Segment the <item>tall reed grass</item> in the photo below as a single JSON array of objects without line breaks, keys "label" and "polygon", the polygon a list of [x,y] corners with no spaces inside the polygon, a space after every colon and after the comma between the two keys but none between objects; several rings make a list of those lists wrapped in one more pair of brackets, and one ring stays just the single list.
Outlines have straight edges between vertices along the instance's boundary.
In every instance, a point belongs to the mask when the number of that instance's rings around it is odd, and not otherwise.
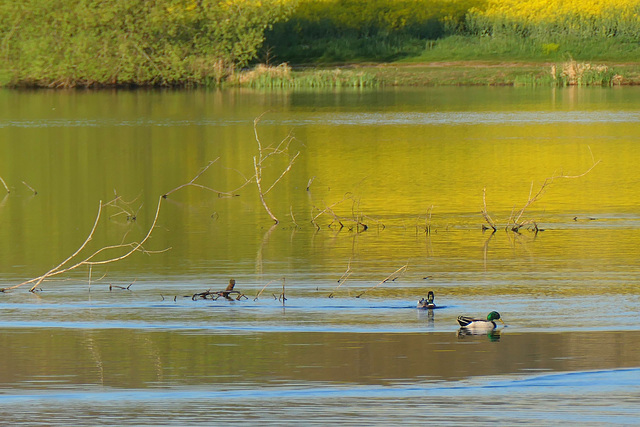
[{"label": "tall reed grass", "polygon": [[380,85],[379,80],[372,74],[364,71],[336,69],[330,70],[314,70],[293,72],[288,64],[284,63],[277,66],[271,66],[259,64],[252,69],[238,73],[228,79],[226,83],[230,85],[265,89],[266,88],[299,88],[303,87],[310,88],[354,88],[375,87]]}]

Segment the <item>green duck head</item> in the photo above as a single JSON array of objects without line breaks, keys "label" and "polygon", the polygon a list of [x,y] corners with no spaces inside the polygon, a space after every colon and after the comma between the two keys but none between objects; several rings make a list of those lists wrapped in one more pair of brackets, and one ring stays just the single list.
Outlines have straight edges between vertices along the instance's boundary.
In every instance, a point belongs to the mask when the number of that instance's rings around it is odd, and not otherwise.
[{"label": "green duck head", "polygon": [[500,322],[504,324],[504,322],[501,318],[500,314],[498,312],[494,311],[493,311],[488,314],[487,319],[489,321],[499,320]]}]

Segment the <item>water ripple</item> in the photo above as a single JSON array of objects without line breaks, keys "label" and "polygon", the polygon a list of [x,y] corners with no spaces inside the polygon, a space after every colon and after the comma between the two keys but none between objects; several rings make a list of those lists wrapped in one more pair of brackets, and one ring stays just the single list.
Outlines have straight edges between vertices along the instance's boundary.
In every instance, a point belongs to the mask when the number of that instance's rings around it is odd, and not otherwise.
[{"label": "water ripple", "polygon": [[[416,112],[412,113],[394,112],[350,113],[346,112],[334,113],[319,113],[306,117],[302,115],[293,120],[263,120],[262,124],[295,126],[308,125],[343,126],[395,126],[454,125],[495,125],[549,124],[566,123],[591,124],[596,123],[640,123],[640,111],[521,111],[509,112],[487,111],[485,112]],[[26,120],[0,120],[0,128],[47,128],[70,127],[157,127],[226,126],[237,125],[244,121],[224,119],[162,119],[141,118],[132,120],[110,119],[48,119]]]}]

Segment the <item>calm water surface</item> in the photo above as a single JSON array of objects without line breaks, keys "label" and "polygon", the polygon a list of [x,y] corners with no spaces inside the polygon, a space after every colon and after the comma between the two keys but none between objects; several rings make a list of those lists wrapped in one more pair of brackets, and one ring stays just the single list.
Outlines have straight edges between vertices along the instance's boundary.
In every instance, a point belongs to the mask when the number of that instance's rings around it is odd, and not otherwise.
[{"label": "calm water surface", "polygon": [[[141,241],[151,226],[161,199],[157,225],[142,252],[111,264],[81,267],[41,283],[39,292],[29,294],[27,284],[0,295],[0,418],[7,424],[113,425],[310,424],[431,424],[633,425],[640,415],[640,329],[637,323],[640,298],[640,88],[591,89],[431,88],[360,91],[256,92],[252,91],[0,92],[0,175],[10,192],[0,185],[0,287],[8,288],[45,273],[75,252],[89,235],[101,204],[119,196],[118,205],[103,208],[93,238],[70,264],[80,262],[98,249]],[[488,335],[461,335],[455,320],[459,314],[485,316],[491,310],[499,310],[508,326]],[[298,151],[300,155],[264,199],[281,222],[275,227],[260,202],[254,181],[254,157],[259,155],[252,121],[261,115],[257,133],[264,150],[263,191],[277,181]],[[238,301],[191,299],[195,293],[224,289],[231,277],[245,297]],[[545,231],[505,232],[505,227],[552,176],[538,200],[526,208],[520,219]],[[482,230],[483,189],[488,213],[500,228],[495,234]],[[439,309],[417,310],[416,301],[433,289]],[[215,161],[194,183],[160,199],[167,192],[191,181],[210,161]],[[118,247],[101,257],[122,255]]]}]

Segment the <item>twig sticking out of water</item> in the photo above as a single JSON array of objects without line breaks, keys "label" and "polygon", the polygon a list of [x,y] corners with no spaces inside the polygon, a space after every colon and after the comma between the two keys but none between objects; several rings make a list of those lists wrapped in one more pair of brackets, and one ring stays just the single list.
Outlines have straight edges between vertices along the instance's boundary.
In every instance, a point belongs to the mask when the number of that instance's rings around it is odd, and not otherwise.
[{"label": "twig sticking out of water", "polygon": [[[494,233],[497,229],[497,228],[494,221],[493,220],[490,216],[487,210],[486,199],[486,187],[484,187],[483,190],[483,205],[482,214],[485,220],[493,230]],[[483,225],[483,231],[487,227]]]},{"label": "twig sticking out of water", "polygon": [[10,190],[6,183],[2,177],[0,177],[0,181],[3,185],[6,190],[7,193],[10,193]]},{"label": "twig sticking out of water", "polygon": [[[505,230],[510,230],[514,232],[519,232],[521,228],[526,225],[533,224],[533,230],[537,233],[539,229],[534,219],[523,219],[523,215],[530,206],[541,198],[547,189],[555,180],[562,179],[575,179],[583,177],[593,170],[601,161],[595,161],[592,155],[593,164],[583,173],[576,175],[555,174],[545,179],[536,193],[534,195],[534,184],[532,181],[528,199],[522,208],[516,213],[515,208],[512,212],[505,227]],[[494,231],[497,229],[496,224],[489,215],[486,208],[486,189],[483,189],[483,208],[481,212],[485,220]],[[487,228],[485,225],[483,229]]]},{"label": "twig sticking out of water", "polygon": [[36,190],[27,183],[24,181],[22,181],[23,184],[32,191],[34,195],[37,195],[38,194]]},{"label": "twig sticking out of water", "polygon": [[285,279],[284,277],[280,279],[275,279],[270,281],[266,284],[263,287],[256,295],[253,301],[256,301],[267,287],[272,283],[277,282],[275,281],[281,280],[283,285],[283,294],[284,292],[284,285]]},{"label": "twig sticking out of water", "polygon": [[109,290],[110,292],[114,289],[126,290],[131,291],[131,286],[135,283],[137,279],[134,279],[133,283],[132,281],[127,287],[123,286],[110,284],[109,286]]},{"label": "twig sticking out of water", "polygon": [[311,177],[308,181],[308,183],[306,187],[306,191],[310,191],[311,184],[312,184],[316,177],[317,176],[315,176]]},{"label": "twig sticking out of water", "polygon": [[[323,208],[325,209],[320,209],[315,206],[313,207],[319,211],[312,219],[311,222],[319,231],[320,227],[317,220],[324,215],[330,215],[334,220],[329,224],[329,228],[333,227],[337,222],[338,226],[338,230],[342,230],[346,225],[344,224],[354,224],[351,226],[347,226],[349,230],[355,229],[356,232],[362,232],[368,230],[369,226],[363,222],[366,219],[379,222],[372,218],[364,215],[356,208],[359,208],[359,201],[355,199],[351,193],[346,193],[341,200]],[[337,215],[333,208],[348,200],[352,201],[352,205],[351,209],[352,215],[351,217],[344,217]],[[384,224],[380,224],[384,229]]]},{"label": "twig sticking out of water", "polygon": [[351,266],[351,261],[350,259],[346,270],[343,274],[338,280],[338,284],[334,290],[334,291],[329,294],[328,296],[329,298],[333,298],[334,294],[337,290],[339,288],[343,285],[352,273]]},{"label": "twig sticking out of water", "polygon": [[[424,231],[427,235],[431,234],[431,224],[432,212],[434,208],[434,205],[432,205],[427,209],[425,217]],[[416,224],[416,229],[418,228]]]},{"label": "twig sticking out of water", "polygon": [[294,207],[290,206],[290,215],[292,219],[293,223],[296,226],[294,227],[300,228],[295,219],[295,217],[293,212],[293,208]]},{"label": "twig sticking out of water", "polygon": [[[542,196],[549,185],[553,183],[554,180],[563,178],[564,179],[576,179],[584,176],[587,174],[601,162],[599,160],[593,163],[593,165],[580,175],[555,175],[545,179],[537,193],[533,194],[533,181],[531,184],[529,199],[518,213],[516,217],[513,221],[513,226],[511,230],[516,232],[520,230],[523,226],[532,223],[536,223],[532,220],[522,220],[522,217],[527,208],[528,208]],[[536,232],[537,230],[537,224],[536,226]]]},{"label": "twig sticking out of water", "polygon": [[281,300],[283,305],[285,304],[285,302],[287,299],[285,295],[285,279],[283,276],[282,283],[282,292],[280,296],[279,300]]},{"label": "twig sticking out of water", "polygon": [[367,292],[374,289],[388,281],[394,281],[402,276],[406,271],[408,267],[408,264],[406,264],[401,267],[392,273],[383,280],[374,286],[367,289],[363,291],[355,297],[359,298]]}]

